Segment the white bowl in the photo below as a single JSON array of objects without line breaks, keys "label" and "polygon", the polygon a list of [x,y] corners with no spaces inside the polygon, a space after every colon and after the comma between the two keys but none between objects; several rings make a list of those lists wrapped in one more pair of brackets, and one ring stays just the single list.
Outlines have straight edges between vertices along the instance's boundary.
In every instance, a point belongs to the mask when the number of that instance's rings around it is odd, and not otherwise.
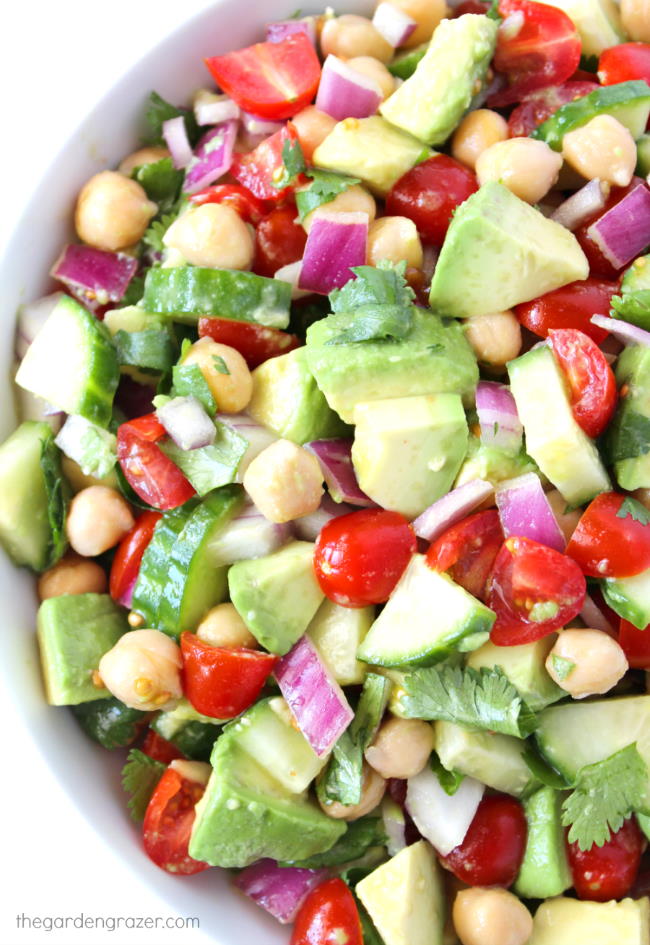
[{"label": "white bowl", "polygon": [[[15,313],[20,303],[35,299],[49,290],[48,271],[66,240],[71,237],[71,212],[79,187],[94,173],[115,164],[139,143],[145,101],[151,89],[179,104],[208,79],[202,57],[222,53],[261,40],[265,23],[286,17],[292,11],[291,0],[223,0],[183,25],[140,60],[83,121],[53,162],[34,192],[0,262],[0,355],[0,441],[16,426],[9,373],[12,359]],[[80,830],[71,825],[71,842],[82,844],[83,829],[95,829],[123,859],[124,866],[149,886],[182,916],[201,916],[201,928],[220,945],[287,945],[289,932],[230,888],[228,874],[215,868],[193,877],[172,877],[155,867],[142,852],[138,830],[129,820],[119,778],[124,753],[109,753],[85,738],[68,709],[48,707],[44,698],[34,632],[36,608],[34,580],[26,571],[15,569],[0,552],[0,594],[5,640],[0,668],[4,690],[19,708],[27,729],[52,771],[77,805]],[[372,7],[370,0],[345,0],[343,11],[369,14]],[[322,10],[311,2],[305,12]]]}]

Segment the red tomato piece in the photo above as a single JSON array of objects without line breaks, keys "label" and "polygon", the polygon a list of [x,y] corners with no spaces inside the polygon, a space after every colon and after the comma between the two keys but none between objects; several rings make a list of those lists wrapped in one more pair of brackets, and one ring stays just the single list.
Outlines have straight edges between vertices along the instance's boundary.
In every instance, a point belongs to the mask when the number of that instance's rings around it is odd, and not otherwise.
[{"label": "red tomato piece", "polygon": [[257,198],[248,188],[241,185],[227,184],[219,184],[210,186],[190,196],[189,199],[193,204],[200,205],[207,203],[224,203],[232,207],[244,221],[255,226],[268,214],[268,208],[263,201]]},{"label": "red tomato piece", "polygon": [[603,255],[600,249],[588,234],[589,227],[609,210],[619,202],[632,190],[640,184],[646,183],[642,178],[634,176],[628,187],[612,187],[603,208],[583,222],[574,232],[589,262],[591,275],[607,279],[617,279],[620,271],[616,270],[612,265]]},{"label": "red tomato piece", "polygon": [[244,110],[261,117],[276,120],[290,118],[311,103],[316,94],[321,72],[321,66],[313,44],[304,33],[295,33],[278,43],[264,42],[220,56],[207,58],[205,62],[218,86]]},{"label": "red tomato piece", "polygon": [[521,803],[514,798],[504,794],[496,794],[483,797],[463,842],[442,859],[444,864],[460,880],[472,886],[494,886],[509,887],[515,880],[523,860],[527,836],[527,822]]},{"label": "red tomato piece", "polygon": [[211,646],[190,632],[182,632],[181,637],[181,650],[183,661],[182,675],[184,693],[196,710],[204,715],[220,719],[232,719],[252,705],[259,696],[267,679],[278,659],[276,655],[250,649]]},{"label": "red tomato piece", "polygon": [[493,565],[504,539],[498,513],[495,509],[481,512],[477,512],[450,528],[431,544],[426,556],[428,565],[435,570],[449,573],[452,579],[474,596],[485,601],[487,594],[487,584]]},{"label": "red tomato piece", "polygon": [[583,514],[567,546],[566,552],[576,561],[586,575],[598,578],[610,577],[621,578],[633,576],[650,567],[650,524],[646,525],[634,518],[626,508],[621,508],[628,498],[620,493],[610,492],[597,496],[589,505]]},{"label": "red tomato piece", "polygon": [[288,124],[279,131],[264,140],[252,151],[246,154],[235,154],[230,172],[235,178],[258,198],[276,203],[285,198],[292,190],[288,187],[279,190],[274,184],[282,173],[283,163],[283,149],[286,141],[297,142],[298,136],[292,125]]},{"label": "red tomato piece", "polygon": [[385,602],[393,590],[417,547],[416,537],[408,521],[400,513],[379,509],[363,509],[333,519],[323,527],[317,540],[314,553],[314,568],[319,585],[328,598],[342,606],[354,608]]},{"label": "red tomato piece", "polygon": [[252,270],[258,274],[271,277],[281,268],[302,258],[307,238],[307,234],[301,225],[296,222],[297,214],[295,206],[289,205],[275,209],[259,223],[256,230],[255,241],[255,256]]},{"label": "red tomato piece", "polygon": [[553,352],[568,383],[572,410],[575,420],[588,436],[595,438],[602,434],[610,422],[615,411],[618,397],[615,376],[603,353],[593,340],[579,330],[573,329],[550,329],[548,335]]},{"label": "red tomato piece", "polygon": [[290,945],[363,945],[363,934],[358,910],[352,892],[341,878],[335,878],[326,881],[310,892],[298,914],[292,934]]},{"label": "red tomato piece", "polygon": [[175,874],[191,875],[209,868],[209,864],[195,860],[189,856],[188,849],[191,831],[195,816],[195,806],[204,793],[205,784],[182,777],[174,768],[169,767],[164,773],[155,790],[146,811],[143,826],[143,837],[145,850],[150,859],[163,870]]},{"label": "red tomato piece", "polygon": [[216,341],[233,347],[244,357],[248,365],[252,369],[269,359],[289,352],[302,345],[301,340],[295,335],[276,329],[254,323],[211,317],[200,317],[198,327],[199,337],[209,337]]},{"label": "red tomato piece", "polygon": [[623,650],[631,668],[650,670],[650,625],[643,629],[638,628],[628,621],[621,619],[618,640],[619,644]]},{"label": "red tomato piece", "polygon": [[109,587],[111,597],[125,606],[130,606],[130,599],[138,574],[142,557],[151,539],[156,525],[162,516],[159,512],[145,511],[138,518],[132,528],[121,541],[116,550],[111,567]]},{"label": "red tomato piece", "polygon": [[492,642],[499,646],[519,645],[535,641],[562,627],[582,610],[586,592],[586,581],[579,567],[569,556],[524,537],[514,536],[506,539],[496,558],[489,584],[488,605],[498,616],[490,634]]},{"label": "red tomato piece", "polygon": [[544,88],[525,96],[521,102],[512,112],[508,120],[509,133],[511,137],[528,136],[536,128],[543,123],[562,106],[580,98],[599,88],[598,83],[590,80],[577,80],[573,79],[560,85]]},{"label": "red tomato piece", "polygon": [[567,844],[567,849],[574,887],[580,899],[600,902],[622,899],[627,895],[637,876],[645,843],[643,835],[634,817],[630,817],[623,825],[602,847],[594,845],[587,851],[581,851],[577,843]]},{"label": "red tomato piece", "polygon": [[127,481],[139,498],[158,509],[165,510],[175,508],[183,504],[194,495],[195,491],[178,467],[162,452],[155,443],[165,435],[164,427],[157,421],[155,415],[151,414],[122,424],[117,429],[117,455],[120,466]]},{"label": "red tomato piece", "polygon": [[650,44],[642,42],[627,42],[605,49],[601,54],[598,65],[598,77],[603,87],[631,80],[644,80],[650,85]]},{"label": "red tomato piece", "polygon": [[176,759],[183,759],[184,755],[170,742],[165,739],[152,729],[149,729],[141,747],[142,752],[155,760],[167,765],[172,761]]},{"label": "red tomato piece", "polygon": [[594,313],[609,317],[611,299],[618,291],[618,284],[594,278],[589,278],[583,281],[575,282],[548,293],[529,302],[519,304],[514,307],[514,311],[521,324],[540,337],[546,338],[550,329],[578,329],[599,344],[608,336],[608,332],[591,323],[590,319]]},{"label": "red tomato piece", "polygon": [[452,215],[456,208],[478,189],[478,182],[474,173],[452,158],[445,155],[437,155],[418,164],[399,179],[386,197],[386,214],[391,215],[406,216],[415,223],[423,240],[438,247],[442,246]]}]

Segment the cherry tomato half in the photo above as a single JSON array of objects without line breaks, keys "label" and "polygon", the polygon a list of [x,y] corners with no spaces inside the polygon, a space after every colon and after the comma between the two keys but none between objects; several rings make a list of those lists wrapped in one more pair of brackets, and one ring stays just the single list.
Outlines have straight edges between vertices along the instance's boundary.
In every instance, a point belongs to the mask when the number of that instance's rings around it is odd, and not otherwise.
[{"label": "cherry tomato half", "polygon": [[200,317],[198,327],[199,337],[209,337],[216,341],[233,347],[243,356],[251,370],[271,358],[285,354],[303,344],[296,335],[255,323],[208,317]]},{"label": "cherry tomato half", "polygon": [[195,860],[189,856],[188,849],[191,831],[195,817],[195,806],[204,794],[205,784],[184,777],[173,767],[168,767],[160,779],[146,810],[143,826],[143,837],[145,850],[150,859],[163,870],[175,874],[191,875],[209,868],[209,864]]},{"label": "cherry tomato half", "polygon": [[441,860],[459,880],[473,886],[494,886],[509,887],[515,880],[520,868],[525,851],[527,835],[527,822],[521,803],[514,798],[504,794],[496,794],[483,797],[462,843]]},{"label": "cherry tomato half", "polygon": [[283,149],[286,141],[295,142],[299,139],[292,125],[288,124],[279,131],[264,140],[251,152],[244,154],[235,153],[230,173],[259,199],[277,203],[284,199],[292,191],[290,187],[279,189],[275,185],[283,167]]},{"label": "cherry tomato half", "polygon": [[141,747],[142,752],[149,757],[166,765],[176,759],[183,759],[184,755],[170,742],[165,739],[152,729],[149,729]]},{"label": "cherry tomato half", "polygon": [[137,579],[143,554],[150,542],[156,525],[162,516],[159,512],[145,511],[138,518],[132,528],[121,541],[116,550],[111,567],[109,587],[111,597],[116,601],[126,607],[130,607],[133,588]]},{"label": "cherry tomato half", "polygon": [[487,582],[497,555],[504,539],[498,512],[494,510],[487,510],[472,515],[450,528],[431,544],[426,557],[428,565],[435,570],[449,573],[452,579],[474,596],[485,601],[487,594]]},{"label": "cherry tomato half", "polygon": [[497,557],[489,583],[488,605],[498,616],[490,634],[492,642],[499,646],[510,646],[533,642],[562,627],[582,610],[586,592],[586,581],[579,567],[569,556],[526,538],[514,536],[506,539]]},{"label": "cherry tomato half", "polygon": [[585,96],[600,87],[595,81],[571,80],[560,85],[544,88],[525,96],[517,107],[511,112],[508,122],[510,137],[521,137],[528,136],[536,128],[543,123],[562,106]]},{"label": "cherry tomato half", "polygon": [[614,492],[598,495],[589,505],[583,514],[568,544],[566,551],[578,564],[586,575],[599,578],[607,577],[622,578],[635,575],[650,567],[650,525],[636,520],[627,507],[622,508],[628,497]]},{"label": "cherry tomato half", "polygon": [[314,568],[319,585],[328,598],[343,606],[354,608],[386,602],[416,549],[416,537],[408,521],[400,513],[378,509],[363,509],[333,519],[323,527],[316,542],[314,554]]},{"label": "cherry tomato half", "polygon": [[617,387],[614,374],[603,353],[593,340],[577,329],[551,329],[548,334],[553,352],[568,383],[573,416],[580,427],[589,437],[596,438],[606,429],[615,411],[617,402]]},{"label": "cherry tomato half", "polygon": [[638,628],[628,621],[621,619],[618,640],[619,644],[623,650],[631,668],[650,670],[650,625],[643,629]]},{"label": "cherry tomato half", "polygon": [[606,259],[601,250],[588,233],[590,226],[617,204],[632,190],[640,184],[646,184],[642,178],[634,176],[627,187],[612,187],[603,208],[588,218],[576,229],[574,233],[589,262],[591,275],[607,279],[616,279],[620,272]]},{"label": "cherry tomato half", "polygon": [[611,299],[618,291],[618,283],[592,278],[583,281],[571,283],[528,302],[517,305],[513,309],[521,324],[540,337],[546,338],[550,329],[579,329],[599,344],[609,335],[607,331],[591,323],[590,319],[594,313],[609,317]]},{"label": "cherry tomato half", "polygon": [[587,851],[581,851],[577,843],[567,844],[567,849],[574,887],[580,899],[601,902],[622,898],[627,895],[637,875],[645,842],[635,818],[631,816],[623,825],[602,847],[594,845]]},{"label": "cherry tomato half", "polygon": [[207,203],[224,203],[232,207],[244,221],[255,226],[268,214],[268,208],[263,201],[257,198],[248,188],[241,185],[227,184],[219,184],[207,187],[189,197],[190,202],[196,205],[201,205]]},{"label": "cherry tomato half", "polygon": [[334,878],[326,881],[310,892],[298,914],[292,934],[290,945],[363,945],[363,936],[359,914],[353,895],[344,881],[339,878]]},{"label": "cherry tomato half", "polygon": [[644,80],[650,85],[650,44],[642,42],[630,42],[619,44],[603,51],[600,56],[598,66],[598,76],[603,87],[631,80]]},{"label": "cherry tomato half", "polygon": [[257,225],[255,237],[255,256],[252,270],[259,275],[271,277],[281,268],[302,258],[307,238],[304,228],[296,222],[297,212],[294,205],[276,208]]},{"label": "cherry tomato half", "polygon": [[156,445],[156,441],[166,435],[164,427],[157,421],[155,415],[151,414],[121,424],[117,431],[117,455],[120,466],[127,481],[136,494],[145,502],[161,510],[173,509],[183,504],[195,494],[195,490],[180,470]]}]

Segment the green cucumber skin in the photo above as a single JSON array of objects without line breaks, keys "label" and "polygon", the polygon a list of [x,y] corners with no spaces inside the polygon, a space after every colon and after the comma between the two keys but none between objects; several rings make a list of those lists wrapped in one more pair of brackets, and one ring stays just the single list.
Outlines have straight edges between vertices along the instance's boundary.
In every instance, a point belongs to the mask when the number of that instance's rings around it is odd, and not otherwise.
[{"label": "green cucumber skin", "polygon": [[113,401],[120,377],[120,373],[116,351],[107,328],[88,312],[88,318],[93,320],[88,332],[91,355],[88,361],[88,370],[85,389],[77,410],[79,414],[99,426],[108,428],[112,417]]},{"label": "green cucumber skin", "polygon": [[104,748],[111,750],[128,746],[135,740],[149,716],[147,713],[128,707],[116,698],[108,698],[73,706],[71,709],[77,721],[85,733]]},{"label": "green cucumber skin", "polygon": [[214,745],[222,730],[221,726],[195,721],[189,721],[171,738],[171,742],[190,760],[209,762]]}]

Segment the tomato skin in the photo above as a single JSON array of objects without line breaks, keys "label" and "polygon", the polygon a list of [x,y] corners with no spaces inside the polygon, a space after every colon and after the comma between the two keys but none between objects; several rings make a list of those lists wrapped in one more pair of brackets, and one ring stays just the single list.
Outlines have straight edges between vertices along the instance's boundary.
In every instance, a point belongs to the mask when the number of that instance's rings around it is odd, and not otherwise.
[{"label": "tomato skin", "polygon": [[569,385],[572,412],[577,423],[588,436],[595,438],[602,434],[611,420],[616,408],[618,396],[615,376],[602,351],[593,341],[580,331],[573,329],[551,329],[548,334],[551,347]]},{"label": "tomato skin", "polygon": [[165,739],[152,729],[149,729],[141,747],[142,752],[153,759],[167,765],[173,760],[178,759],[184,759],[185,756],[170,742]]},{"label": "tomato skin", "polygon": [[181,635],[180,641],[183,664],[182,671],[183,691],[195,709],[202,714],[219,719],[232,719],[253,704],[259,696],[267,679],[279,659],[276,655],[245,648],[214,647],[204,642],[194,634],[185,631]]},{"label": "tomato skin", "polygon": [[130,607],[133,588],[137,578],[143,554],[150,542],[156,525],[162,516],[159,512],[145,511],[140,515],[131,529],[120,542],[115,553],[110,572],[109,590],[112,598],[125,606]]},{"label": "tomato skin", "polygon": [[475,513],[447,530],[431,544],[426,556],[427,564],[436,571],[449,572],[451,578],[474,596],[485,602],[487,595],[487,582],[495,560],[504,539],[498,511],[491,509],[486,511]]},{"label": "tomato skin", "polygon": [[146,811],[143,826],[143,838],[145,851],[151,860],[162,869],[173,874],[191,875],[209,868],[209,864],[194,860],[188,853],[188,848],[192,826],[195,818],[195,806],[204,793],[204,785],[181,777],[177,771],[170,767],[165,771],[154,792]]},{"label": "tomato skin", "polygon": [[[581,611],[586,594],[586,581],[576,562],[566,555],[526,538],[515,536],[507,538],[497,556],[489,582],[488,605],[498,615],[491,632],[491,641],[498,646],[510,646],[533,642],[562,627]],[[532,621],[530,614],[534,605],[542,608],[540,619]],[[543,607],[549,604],[549,613],[546,617]]]},{"label": "tomato skin", "polygon": [[153,413],[122,424],[117,429],[117,458],[126,480],[137,495],[145,502],[161,510],[173,509],[183,504],[195,494],[195,490],[176,465],[156,446],[156,442],[166,434],[164,429]]},{"label": "tomato skin", "polygon": [[314,568],[319,585],[328,598],[345,607],[358,608],[387,601],[417,547],[416,537],[408,521],[400,513],[377,509],[363,509],[335,518],[324,526],[316,542],[314,554]]},{"label": "tomato skin", "polygon": [[189,197],[190,202],[196,205],[202,205],[208,203],[223,203],[232,207],[244,221],[255,226],[268,214],[268,208],[264,202],[258,198],[247,188],[241,185],[228,184],[210,185]]},{"label": "tomato skin", "polygon": [[301,225],[296,222],[297,212],[295,206],[289,205],[275,209],[258,224],[255,236],[255,256],[252,270],[259,275],[271,277],[281,268],[302,258],[307,238],[307,234]]},{"label": "tomato skin", "polygon": [[199,337],[209,337],[216,341],[233,347],[244,357],[248,365],[252,369],[269,359],[285,354],[303,344],[296,335],[257,324],[213,317],[200,317],[198,327]]},{"label": "tomato skin", "polygon": [[495,794],[483,797],[463,842],[442,859],[443,863],[460,880],[471,886],[492,886],[509,887],[516,880],[524,855],[527,836],[527,822],[521,803],[511,796],[503,794]]},{"label": "tomato skin", "polygon": [[292,188],[288,187],[279,189],[273,185],[278,173],[282,173],[283,161],[282,152],[286,141],[294,142],[299,139],[292,125],[288,124],[279,131],[264,140],[252,151],[246,154],[235,153],[230,173],[257,198],[277,204],[289,194]]},{"label": "tomato skin", "polygon": [[600,902],[625,898],[636,879],[645,843],[643,835],[634,817],[630,817],[616,833],[601,847],[595,845],[586,851],[581,851],[576,843],[567,844],[567,850],[574,886],[579,899]]},{"label": "tomato skin", "polygon": [[604,50],[600,56],[598,66],[598,77],[603,86],[615,84],[630,80],[644,80],[650,84],[650,44],[642,42],[627,42]]},{"label": "tomato skin", "polygon": [[405,216],[414,222],[424,242],[438,247],[442,246],[454,210],[478,189],[478,182],[474,173],[452,158],[441,154],[430,158],[417,165],[400,178],[393,187],[386,198],[386,213],[390,215]]},{"label": "tomato skin", "polygon": [[628,661],[630,668],[650,670],[650,625],[643,629],[638,628],[628,621],[621,618],[618,639],[619,644],[623,650]]},{"label": "tomato skin", "polygon": [[589,227],[626,196],[632,190],[640,184],[646,184],[642,178],[634,176],[627,187],[612,187],[603,208],[595,214],[587,219],[573,232],[589,261],[591,275],[612,280],[617,279],[621,270],[615,269],[612,265],[603,255],[599,248],[588,233]]},{"label": "tomato skin", "polygon": [[599,87],[598,83],[591,80],[575,79],[573,76],[570,80],[559,85],[541,89],[524,97],[519,105],[513,110],[508,119],[508,125],[510,137],[521,137],[528,136],[536,128],[543,123],[563,105],[585,96]]},{"label": "tomato skin", "polygon": [[322,883],[310,892],[299,912],[293,930],[290,945],[339,945],[343,942],[347,945],[363,945],[363,934],[358,910],[352,892],[341,878],[334,878]]},{"label": "tomato skin", "polygon": [[608,331],[592,324],[590,320],[593,314],[609,316],[612,296],[618,292],[618,284],[591,277],[583,281],[572,283],[530,301],[515,306],[514,311],[520,323],[541,338],[546,338],[550,329],[578,329],[599,344],[608,336]]},{"label": "tomato skin", "polygon": [[622,518],[617,515],[626,497],[618,492],[601,493],[589,505],[583,514],[567,546],[566,552],[576,561],[585,575],[598,578],[608,577],[621,578],[633,576],[650,567],[650,526],[637,521],[627,513]]}]

